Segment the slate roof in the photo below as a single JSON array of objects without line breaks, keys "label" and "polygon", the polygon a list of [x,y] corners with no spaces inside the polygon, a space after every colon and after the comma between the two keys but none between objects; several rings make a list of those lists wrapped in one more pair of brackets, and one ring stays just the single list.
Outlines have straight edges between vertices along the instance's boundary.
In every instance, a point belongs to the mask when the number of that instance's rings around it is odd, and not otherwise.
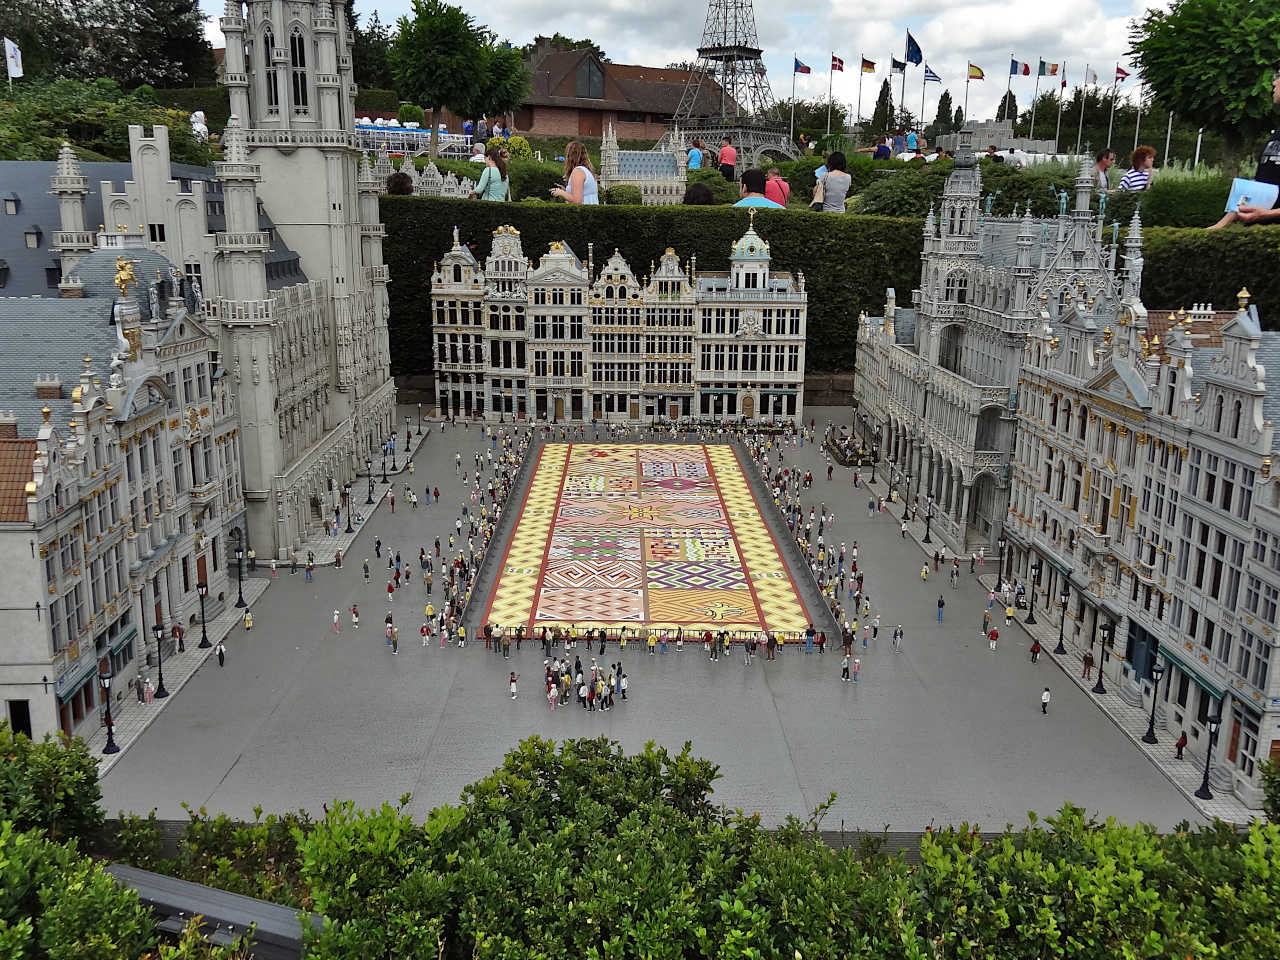
[{"label": "slate roof", "polygon": [[618,155],[618,177],[642,180],[667,179],[676,179],[680,175],[675,154],[664,151],[645,151],[619,150]]},{"label": "slate roof", "polygon": [[24,522],[28,520],[25,489],[25,484],[33,479],[33,464],[37,449],[36,439],[7,439],[0,439],[0,523]]},{"label": "slate roof", "polygon": [[917,311],[913,308],[903,308],[899,307],[894,310],[894,325],[895,343],[902,345],[914,345],[917,316]]},{"label": "slate roof", "polygon": [[[671,115],[677,110],[691,71],[677,69],[598,61],[604,73],[605,93],[617,92],[600,100],[556,93],[565,79],[574,73],[583,60],[594,55],[585,50],[554,50],[543,55],[530,66],[532,77],[532,91],[525,101],[526,106],[562,106],[596,110],[624,111]],[[703,82],[698,95],[699,116],[718,114],[720,109],[720,86],[709,76]]]},{"label": "slate roof", "polygon": [[[1256,352],[1256,361],[1264,367],[1269,376],[1280,380],[1280,331],[1263,331],[1261,335],[1260,342]],[[1263,402],[1264,419],[1280,423],[1280,390],[1274,385],[1277,381],[1273,381],[1273,385],[1267,389]]]},{"label": "slate roof", "polygon": [[1017,246],[1017,237],[1022,225],[1020,221],[1005,221],[986,219],[981,233],[982,237],[980,263],[989,266],[1012,265],[1016,262]]},{"label": "slate roof", "polygon": [[1221,347],[1192,347],[1190,362],[1193,374],[1191,385],[1191,391],[1193,396],[1198,393],[1203,395],[1207,374],[1213,360],[1223,352]]},{"label": "slate roof", "polygon": [[[59,265],[51,246],[54,232],[61,228],[57,197],[50,194],[50,179],[56,172],[56,161],[0,161],[0,179],[4,195],[16,194],[20,201],[17,215],[5,215],[0,204],[0,257],[10,266],[8,280],[0,296],[57,296],[56,281],[51,288],[46,278],[45,268]],[[79,167],[88,181],[89,194],[85,197],[86,228],[92,231],[104,221],[100,182],[108,181],[120,187],[134,175],[129,162],[82,162]],[[271,232],[274,238],[266,258],[268,269],[267,287],[272,290],[305,281],[297,253],[291,250],[275,230],[273,223],[265,211],[260,209],[259,228]],[[176,180],[201,180],[206,182],[206,202],[221,210],[222,192],[212,168],[172,162],[170,175]],[[32,224],[39,225],[42,235],[37,249],[27,249],[24,233]],[[210,213],[206,210],[209,232],[225,231],[225,216],[221,213]]]}]

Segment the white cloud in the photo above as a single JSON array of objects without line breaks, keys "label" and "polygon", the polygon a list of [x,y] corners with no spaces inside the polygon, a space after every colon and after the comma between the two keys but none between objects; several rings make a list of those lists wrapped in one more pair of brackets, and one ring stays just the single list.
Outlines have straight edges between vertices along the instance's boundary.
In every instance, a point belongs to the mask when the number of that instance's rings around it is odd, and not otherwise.
[{"label": "white cloud", "polygon": [[[757,26],[774,97],[785,100],[790,94],[793,51],[814,73],[795,77],[797,98],[824,99],[831,79],[834,98],[850,105],[857,96],[860,54],[877,62],[878,74],[863,76],[863,112],[869,114],[892,55],[902,58],[906,28],[917,38],[929,64],[945,82],[927,85],[925,119],[932,119],[941,89],[949,89],[956,104],[962,103],[968,62],[984,68],[986,80],[969,84],[969,114],[976,117],[992,117],[1005,88],[1010,54],[1035,66],[1039,59],[1066,63],[1068,84],[1078,85],[1086,63],[1107,83],[1117,62],[1127,67],[1129,21],[1149,7],[1167,8],[1171,0],[1060,0],[1056,3],[1033,2],[999,3],[988,0],[868,0],[856,5],[833,5],[815,0],[791,0],[784,4],[756,2]],[[658,65],[694,58],[706,15],[705,0],[536,0],[495,7],[466,0],[461,5],[503,38],[522,45],[540,32],[592,37],[615,61]],[[357,12],[366,17],[376,9],[385,23],[409,12],[410,0],[357,0]],[[921,69],[912,65],[906,77],[906,101],[910,110],[920,111]],[[214,0],[201,0],[211,21],[205,30],[216,47],[223,43],[216,21],[224,8]],[[1012,80],[1020,105],[1030,102],[1036,79],[1027,77]],[[845,60],[845,72],[831,78],[828,71],[832,49]],[[892,86],[896,103],[902,79],[894,76]],[[1040,89],[1052,88],[1055,79],[1043,78]],[[1133,79],[1126,86],[1136,93]]]}]

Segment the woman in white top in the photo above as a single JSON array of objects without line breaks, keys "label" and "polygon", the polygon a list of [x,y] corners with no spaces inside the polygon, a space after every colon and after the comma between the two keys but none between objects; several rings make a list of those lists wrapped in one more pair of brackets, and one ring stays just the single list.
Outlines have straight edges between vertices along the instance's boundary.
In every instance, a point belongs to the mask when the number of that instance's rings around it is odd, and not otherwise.
[{"label": "woman in white top", "polygon": [[552,196],[560,198],[573,205],[595,205],[599,204],[597,183],[586,148],[580,141],[573,141],[566,146],[564,168],[566,182],[564,187],[553,187],[550,192]]}]

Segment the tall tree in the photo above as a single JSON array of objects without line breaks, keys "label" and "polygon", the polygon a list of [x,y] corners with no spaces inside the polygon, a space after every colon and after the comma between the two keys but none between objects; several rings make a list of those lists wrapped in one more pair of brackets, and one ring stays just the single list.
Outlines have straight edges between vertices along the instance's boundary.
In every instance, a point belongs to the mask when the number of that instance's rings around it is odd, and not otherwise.
[{"label": "tall tree", "polygon": [[357,26],[354,31],[353,58],[353,67],[356,84],[363,89],[396,89],[389,61],[390,53],[395,37],[392,27],[381,22],[378,14],[375,10],[365,27]]},{"label": "tall tree", "polygon": [[939,98],[937,110],[933,125],[933,136],[950,133],[953,113],[953,103],[949,89],[943,91]]},{"label": "tall tree", "polygon": [[496,43],[490,35],[482,46],[474,68],[480,76],[480,82],[474,98],[465,108],[470,116],[484,116],[505,114],[518,108],[532,91],[531,74],[525,64],[522,51],[505,43]]},{"label": "tall tree", "polygon": [[965,117],[963,107],[956,107],[952,123],[952,129],[956,131],[960,130],[964,122]]},{"label": "tall tree", "polygon": [[894,114],[891,91],[887,77],[882,83],[871,118],[869,128],[873,136],[877,136],[894,128]]},{"label": "tall tree", "polygon": [[401,96],[433,110],[430,140],[430,156],[438,155],[438,111],[446,107],[465,112],[474,105],[483,87],[481,72],[476,68],[485,44],[482,32],[462,9],[439,0],[412,0],[412,16],[402,16],[397,23],[398,31],[390,52],[391,71]]},{"label": "tall tree", "polygon": [[997,121],[1008,119],[1016,123],[1018,116],[1018,108],[1016,95],[1012,90],[1008,90],[1002,97],[997,109],[996,118]]},{"label": "tall tree", "polygon": [[601,60],[608,59],[600,46],[589,38],[575,39],[562,35],[557,31],[553,36],[548,37],[541,35],[535,36],[534,41],[522,47],[520,52],[524,55],[528,55],[540,42],[549,42],[552,46],[565,51],[584,49],[592,51]]},{"label": "tall tree", "polygon": [[1276,15],[1265,16],[1254,0],[1175,0],[1169,10],[1148,10],[1141,22],[1131,25],[1131,53],[1141,73],[1154,92],[1157,105],[1224,137],[1228,170],[1235,174],[1244,151],[1271,129],[1273,111],[1270,81],[1280,59],[1280,30],[1276,30]]}]

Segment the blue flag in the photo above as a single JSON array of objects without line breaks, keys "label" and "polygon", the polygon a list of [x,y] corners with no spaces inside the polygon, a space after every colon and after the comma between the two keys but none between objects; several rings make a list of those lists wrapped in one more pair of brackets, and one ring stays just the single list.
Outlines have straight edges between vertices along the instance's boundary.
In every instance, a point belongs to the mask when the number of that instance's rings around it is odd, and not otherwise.
[{"label": "blue flag", "polygon": [[923,58],[921,49],[918,43],[907,30],[906,40],[905,60],[910,63],[918,65],[923,62]]},{"label": "blue flag", "polygon": [[891,73],[905,73],[906,62],[899,61],[891,56]]}]

